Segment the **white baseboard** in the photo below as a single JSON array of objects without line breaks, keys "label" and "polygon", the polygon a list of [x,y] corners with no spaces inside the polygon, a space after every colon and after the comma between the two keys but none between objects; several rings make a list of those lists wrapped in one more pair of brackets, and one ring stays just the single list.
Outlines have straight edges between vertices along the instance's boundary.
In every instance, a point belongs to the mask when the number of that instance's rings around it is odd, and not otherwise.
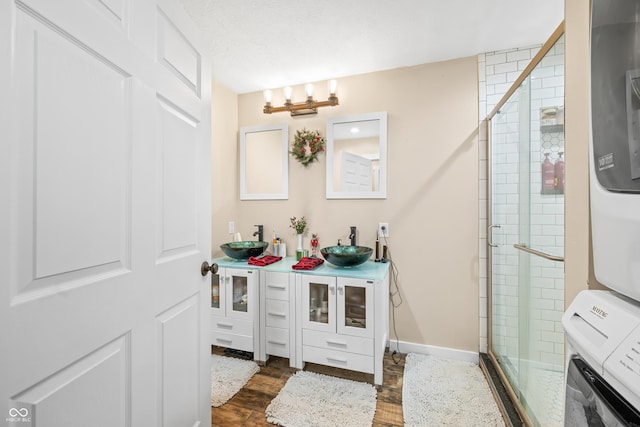
[{"label": "white baseboard", "polygon": [[[399,352],[405,354],[410,352],[438,357],[463,361],[476,364],[479,364],[479,353],[475,352],[436,346],[412,343],[410,342],[398,341]],[[395,340],[388,343],[390,351],[396,350],[396,342]]]}]

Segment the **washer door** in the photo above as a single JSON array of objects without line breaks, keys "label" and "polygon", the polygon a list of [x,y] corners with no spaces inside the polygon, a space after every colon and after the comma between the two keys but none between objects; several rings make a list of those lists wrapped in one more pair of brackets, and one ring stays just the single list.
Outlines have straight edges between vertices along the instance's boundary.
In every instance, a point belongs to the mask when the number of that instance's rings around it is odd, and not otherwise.
[{"label": "washer door", "polygon": [[578,427],[591,426],[605,426],[609,427],[626,426],[640,426],[640,412],[630,404],[586,363],[578,357],[571,359],[568,369],[565,406],[565,426],[574,426]]}]

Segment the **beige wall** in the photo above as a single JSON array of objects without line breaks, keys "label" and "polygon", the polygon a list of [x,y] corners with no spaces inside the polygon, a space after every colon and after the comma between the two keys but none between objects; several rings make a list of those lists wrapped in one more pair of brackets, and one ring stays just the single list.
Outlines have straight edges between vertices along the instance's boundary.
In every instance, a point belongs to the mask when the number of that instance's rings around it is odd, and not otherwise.
[{"label": "beige wall", "polygon": [[[232,139],[233,106],[232,95],[214,85],[214,152],[225,158],[214,158],[213,255],[221,256],[218,246],[232,237],[227,233],[227,222],[234,220],[244,239],[251,239],[255,224],[264,224],[266,238],[270,238],[273,228],[289,245],[289,255],[295,244],[293,231],[288,227],[290,216],[307,216],[310,232],[319,233],[321,247],[335,244],[338,238],[347,241],[350,225],[358,226],[358,244],[373,246],[378,222],[389,222],[391,252],[399,271],[401,295],[404,301],[396,313],[397,331],[401,341],[473,351],[478,351],[478,242],[477,219],[478,193],[478,144],[477,57],[454,60],[339,79],[338,94],[341,106],[322,108],[316,116],[292,118],[286,113],[262,114],[262,93],[243,94],[238,97],[236,127],[284,122],[289,124],[290,140],[297,129],[319,130],[325,136],[328,117],[383,111],[388,111],[388,198],[384,200],[326,200],[325,195],[325,157],[305,168],[290,157],[289,199],[284,201],[238,201],[237,132]],[[316,99],[326,98],[325,81],[316,85]],[[295,87],[294,100],[303,100],[303,87]],[[274,106],[283,102],[277,95],[280,91],[274,91]],[[310,245],[308,233],[304,245]],[[230,120],[222,126],[218,123],[223,120]]]},{"label": "beige wall", "polygon": [[565,233],[565,305],[570,304],[578,292],[588,288],[604,288],[593,277],[590,246],[591,241],[589,215],[589,170],[588,155],[589,133],[589,42],[590,2],[582,0],[565,0],[566,59],[565,72],[566,76],[565,89],[565,146],[567,162],[565,166],[566,189],[565,194],[565,214],[566,218]]},{"label": "beige wall", "polygon": [[[238,161],[239,153],[238,144],[237,95],[226,87],[214,81],[212,85],[212,190],[212,256],[218,256],[219,244],[227,241],[228,222],[236,217],[237,202],[239,198],[239,186]],[[228,165],[237,165],[232,167]]]}]

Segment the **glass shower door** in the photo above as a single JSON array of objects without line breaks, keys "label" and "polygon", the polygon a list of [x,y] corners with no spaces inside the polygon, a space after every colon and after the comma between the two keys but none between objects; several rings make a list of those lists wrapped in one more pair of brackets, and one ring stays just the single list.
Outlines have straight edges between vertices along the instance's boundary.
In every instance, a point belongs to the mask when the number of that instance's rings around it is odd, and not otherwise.
[{"label": "glass shower door", "polygon": [[489,353],[501,372],[520,406],[521,413],[530,425],[563,426],[563,398],[564,338],[560,321],[564,310],[564,267],[562,262],[564,249],[564,78],[563,74],[564,40],[561,36],[489,120],[489,211],[490,224],[488,233],[490,280],[490,334]]},{"label": "glass shower door", "polygon": [[520,317],[519,257],[513,245],[520,242],[519,227],[521,220],[519,216],[519,172],[520,168],[519,147],[522,134],[521,124],[526,124],[520,116],[528,116],[528,107],[521,109],[521,99],[527,94],[521,86],[501,108],[491,121],[490,146],[490,221],[488,243],[490,247],[491,287],[491,344],[493,353],[503,372],[514,389],[518,389],[520,382]]}]

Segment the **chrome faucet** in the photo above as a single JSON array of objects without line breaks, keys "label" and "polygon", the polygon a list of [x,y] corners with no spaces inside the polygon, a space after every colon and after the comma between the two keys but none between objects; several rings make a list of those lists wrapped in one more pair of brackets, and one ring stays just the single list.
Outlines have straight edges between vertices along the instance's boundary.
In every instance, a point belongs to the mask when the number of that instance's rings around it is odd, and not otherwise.
[{"label": "chrome faucet", "polygon": [[253,233],[253,237],[254,236],[258,235],[258,241],[262,242],[263,240],[263,225],[254,225],[259,228],[258,229],[257,231]]},{"label": "chrome faucet", "polygon": [[350,229],[350,236],[349,234],[350,242],[351,246],[356,246],[356,226],[351,226]]}]

